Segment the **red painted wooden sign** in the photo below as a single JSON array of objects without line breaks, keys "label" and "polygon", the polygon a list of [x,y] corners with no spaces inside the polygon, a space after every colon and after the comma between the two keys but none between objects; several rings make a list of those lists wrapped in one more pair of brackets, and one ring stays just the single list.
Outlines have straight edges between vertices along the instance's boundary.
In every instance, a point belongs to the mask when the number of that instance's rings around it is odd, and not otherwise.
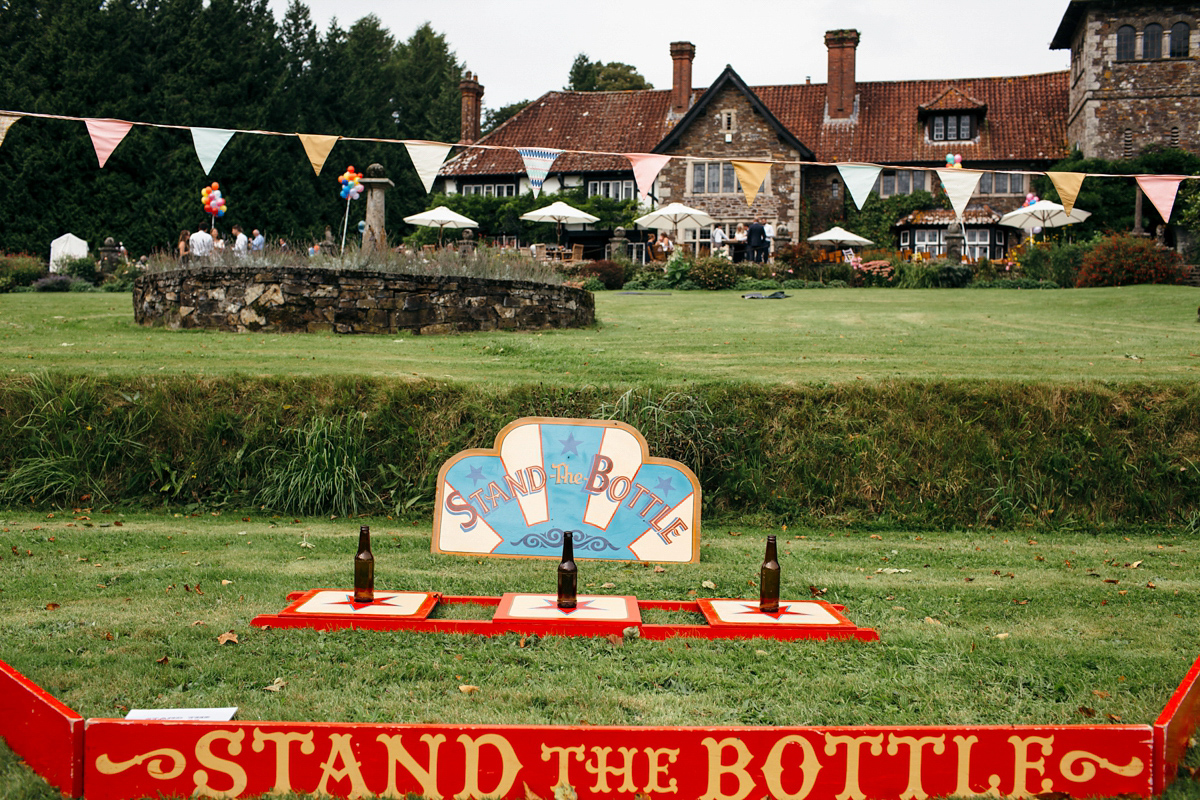
[{"label": "red painted wooden sign", "polygon": [[1021,797],[1059,793],[1081,796],[1151,795],[1152,733],[1147,725],[1080,726],[681,728],[401,725],[265,722],[140,722],[88,720],[85,741],[85,783],[89,800],[114,800],[145,795],[239,797],[288,791],[341,797],[418,795],[429,798],[552,798],[556,787],[570,785],[580,798],[699,798],[703,800],[852,800],[982,795]]}]

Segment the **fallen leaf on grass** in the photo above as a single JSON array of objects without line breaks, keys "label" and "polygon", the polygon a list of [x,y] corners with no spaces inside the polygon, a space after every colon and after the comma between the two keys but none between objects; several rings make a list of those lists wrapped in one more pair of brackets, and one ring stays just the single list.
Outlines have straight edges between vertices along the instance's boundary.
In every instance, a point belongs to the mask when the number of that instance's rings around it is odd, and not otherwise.
[{"label": "fallen leaf on grass", "polygon": [[898,568],[880,568],[875,571],[876,573],[889,574],[898,574],[909,573],[912,571],[908,569]]},{"label": "fallen leaf on grass", "polygon": [[659,565],[655,565],[654,569],[654,573],[665,573],[666,569]]},{"label": "fallen leaf on grass", "polygon": [[165,665],[169,663],[169,657],[165,655],[156,661],[156,663]]},{"label": "fallen leaf on grass", "polygon": [[458,688],[460,692],[469,695],[478,692],[479,688],[478,686],[466,684],[461,684]]},{"label": "fallen leaf on grass", "polygon": [[217,639],[218,643],[222,645],[231,642],[237,645],[238,641],[238,638],[236,634],[233,630],[231,630],[218,636]]},{"label": "fallen leaf on grass", "polygon": [[996,634],[994,638],[1001,640],[1005,640],[1010,637],[1010,633],[1004,632]]},{"label": "fallen leaf on grass", "polygon": [[234,582],[232,580],[222,579],[221,581],[221,585],[225,586],[230,585]]},{"label": "fallen leaf on grass", "polygon": [[61,607],[59,603],[55,602],[49,602],[45,607],[45,609],[51,611],[59,609]]},{"label": "fallen leaf on grass", "polygon": [[931,617],[927,616],[924,620],[926,624],[938,625],[942,625],[941,621]]},{"label": "fallen leaf on grass", "polygon": [[1096,713],[1095,709],[1084,706],[1081,706],[1078,708],[1078,712],[1085,717],[1090,718],[1095,717]]},{"label": "fallen leaf on grass", "polygon": [[871,539],[878,540],[882,541],[882,536],[877,534],[871,534],[869,538]]},{"label": "fallen leaf on grass", "polygon": [[1146,584],[1146,588],[1151,589],[1155,589],[1156,587],[1154,583],[1153,582],[1149,582]]},{"label": "fallen leaf on grass", "polygon": [[703,588],[711,589],[715,590],[717,588],[714,582],[710,580],[705,580],[701,583]]},{"label": "fallen leaf on grass", "polygon": [[1105,699],[1109,698],[1110,694],[1109,692],[1101,690],[1092,690],[1092,694],[1102,699]]},{"label": "fallen leaf on grass", "polygon": [[1110,584],[1118,584],[1120,580],[1116,579],[1104,579],[1103,583]]},{"label": "fallen leaf on grass", "polygon": [[743,535],[742,534],[742,533],[738,531],[730,531],[729,530],[728,535],[735,537]]},{"label": "fallen leaf on grass", "polygon": [[616,634],[607,634],[606,639],[614,646],[619,646],[624,643],[623,637]]},{"label": "fallen leaf on grass", "polygon": [[601,588],[609,588],[607,589],[615,588],[616,584],[611,582],[606,582],[601,585]]},{"label": "fallen leaf on grass", "polygon": [[1108,713],[1105,715],[1110,721],[1120,723],[1123,719],[1118,715]]},{"label": "fallen leaf on grass", "polygon": [[819,588],[813,585],[809,585],[810,596],[814,597],[818,597],[823,595],[827,593],[828,589],[826,588]]},{"label": "fallen leaf on grass", "polygon": [[278,692],[288,684],[284,679],[277,677],[268,685],[263,687],[263,690],[267,691]]},{"label": "fallen leaf on grass", "polygon": [[1142,559],[1137,561],[1126,565],[1129,569],[1136,569],[1143,563]]}]

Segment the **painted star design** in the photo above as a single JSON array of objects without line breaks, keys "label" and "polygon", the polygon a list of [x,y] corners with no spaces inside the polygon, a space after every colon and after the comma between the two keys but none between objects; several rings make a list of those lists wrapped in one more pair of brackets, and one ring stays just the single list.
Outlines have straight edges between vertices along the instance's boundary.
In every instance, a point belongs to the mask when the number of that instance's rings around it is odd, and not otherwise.
[{"label": "painted star design", "polygon": [[352,593],[346,595],[346,600],[331,602],[330,605],[347,605],[351,607],[354,612],[365,608],[382,605],[389,605],[392,597],[382,598],[377,597],[372,603],[360,603],[355,601]]},{"label": "painted star design", "polygon": [[486,480],[482,470],[479,466],[472,466],[468,472],[467,478],[471,480],[476,487],[481,481]]},{"label": "painted star design", "polygon": [[790,616],[795,616],[802,617],[807,616],[804,612],[792,611],[790,604],[781,602],[779,610],[775,612],[762,612],[757,604],[744,604],[744,608],[748,609],[737,613],[742,614],[760,614],[771,617],[777,620],[783,617]]},{"label": "painted star design", "polygon": [[668,498],[670,493],[674,490],[672,479],[668,477],[666,478],[660,478],[656,484],[656,492],[660,492],[663,499]]},{"label": "painted star design", "polygon": [[583,442],[574,438],[573,432],[571,432],[566,439],[560,439],[559,441],[563,448],[563,454],[570,452],[578,455],[578,448]]},{"label": "painted star design", "polygon": [[545,607],[553,608],[568,616],[575,612],[583,610],[589,610],[593,608],[594,601],[590,600],[578,600],[575,608],[571,609],[558,608],[556,599],[544,598],[544,602],[548,605]]}]

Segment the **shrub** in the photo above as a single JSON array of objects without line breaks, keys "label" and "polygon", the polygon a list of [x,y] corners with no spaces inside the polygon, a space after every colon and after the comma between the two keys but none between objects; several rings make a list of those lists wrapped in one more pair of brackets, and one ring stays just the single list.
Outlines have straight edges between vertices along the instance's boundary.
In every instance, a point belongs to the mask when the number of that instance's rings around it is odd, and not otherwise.
[{"label": "shrub", "polygon": [[1091,242],[1084,243],[1057,243],[1049,249],[1050,263],[1049,278],[1060,286],[1070,287],[1075,285],[1084,259],[1094,246]]},{"label": "shrub", "polygon": [[1049,247],[1046,243],[1037,244],[1031,242],[1031,246],[1018,253],[1017,257],[1022,277],[1037,280],[1047,279],[1050,275],[1051,263]]},{"label": "shrub", "polygon": [[870,262],[856,265],[854,269],[862,286],[869,287],[888,287],[894,285],[896,276],[896,265],[889,261],[885,263]]},{"label": "shrub", "polygon": [[901,263],[897,265],[895,285],[901,288],[959,288],[969,285],[974,277],[970,265],[945,261],[934,261],[921,263]]},{"label": "shrub", "polygon": [[739,277],[733,288],[739,291],[774,291],[780,289],[780,283],[774,280],[748,277]]},{"label": "shrub", "polygon": [[593,276],[587,278],[583,283],[581,288],[592,292],[604,290],[608,288],[599,278]]},{"label": "shrub", "polygon": [[1080,287],[1120,286],[1144,283],[1181,284],[1184,277],[1180,256],[1175,251],[1158,246],[1153,240],[1127,236],[1113,236],[1102,240],[1084,258],[1075,284]]},{"label": "shrub", "polygon": [[801,241],[777,247],[774,256],[777,275],[781,277],[787,275],[787,280],[814,280],[818,278],[817,255],[817,249],[805,242]]},{"label": "shrub", "polygon": [[1061,287],[1055,282],[1050,280],[1035,280],[1030,278],[1020,277],[1019,278],[976,281],[970,284],[969,288],[990,289],[1057,289]]},{"label": "shrub", "polygon": [[8,292],[20,287],[27,287],[31,285],[46,273],[45,265],[38,259],[27,254],[13,255],[0,254],[0,292]]},{"label": "shrub", "polygon": [[48,275],[36,281],[33,285],[34,290],[40,292],[65,292],[70,291],[72,283],[76,280],[70,276],[61,274]]},{"label": "shrub", "polygon": [[708,257],[696,260],[689,269],[688,277],[704,289],[713,290],[732,289],[738,281],[738,266],[727,259],[720,257]]},{"label": "shrub", "polygon": [[611,289],[620,289],[627,281],[626,265],[619,262],[608,260],[602,260],[583,264],[579,269],[578,273],[579,277],[587,279],[592,278],[596,279],[602,284],[602,288]]}]

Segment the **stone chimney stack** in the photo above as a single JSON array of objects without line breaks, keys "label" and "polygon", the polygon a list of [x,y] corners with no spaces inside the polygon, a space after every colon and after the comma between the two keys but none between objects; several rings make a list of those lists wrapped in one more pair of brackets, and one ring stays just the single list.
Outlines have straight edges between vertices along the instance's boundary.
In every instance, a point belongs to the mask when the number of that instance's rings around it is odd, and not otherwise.
[{"label": "stone chimney stack", "polygon": [[860,37],[857,30],[846,29],[829,31],[825,35],[825,41],[828,51],[827,108],[829,119],[849,119],[853,113],[856,90],[856,79],[855,74],[856,52]]},{"label": "stone chimney stack", "polygon": [[689,42],[672,42],[670,46],[670,52],[673,63],[673,76],[671,102],[671,111],[676,114],[685,114],[690,108],[692,89],[692,64],[695,54],[695,46]]},{"label": "stone chimney stack", "polygon": [[460,82],[461,102],[461,120],[460,143],[467,144],[473,143],[480,138],[481,124],[481,100],[485,88],[479,84],[472,72],[467,71]]}]

